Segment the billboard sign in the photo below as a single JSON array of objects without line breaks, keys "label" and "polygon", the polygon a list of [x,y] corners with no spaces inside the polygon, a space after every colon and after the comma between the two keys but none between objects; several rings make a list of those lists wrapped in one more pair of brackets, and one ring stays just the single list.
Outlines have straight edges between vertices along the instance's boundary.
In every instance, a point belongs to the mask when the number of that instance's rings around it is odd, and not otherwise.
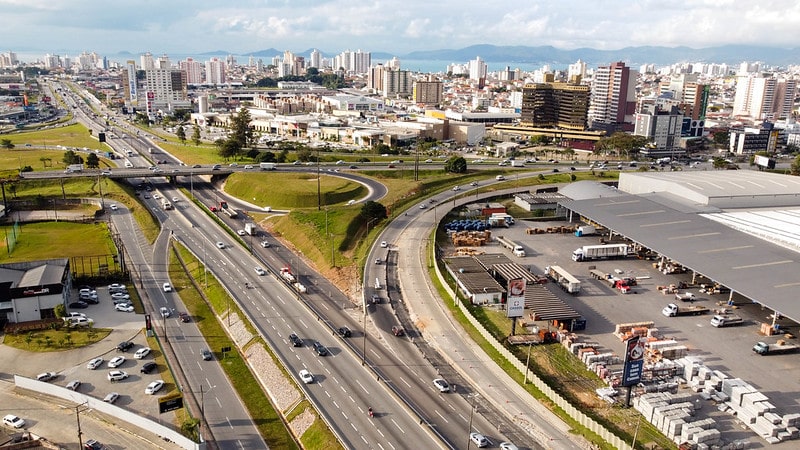
[{"label": "billboard sign", "polygon": [[522,317],[524,312],[524,301],[526,284],[524,278],[516,278],[508,281],[507,292],[507,317],[511,318],[514,317]]},{"label": "billboard sign", "polygon": [[626,350],[624,362],[622,386],[632,386],[641,382],[645,352],[645,341],[638,336],[634,336],[625,341]]}]

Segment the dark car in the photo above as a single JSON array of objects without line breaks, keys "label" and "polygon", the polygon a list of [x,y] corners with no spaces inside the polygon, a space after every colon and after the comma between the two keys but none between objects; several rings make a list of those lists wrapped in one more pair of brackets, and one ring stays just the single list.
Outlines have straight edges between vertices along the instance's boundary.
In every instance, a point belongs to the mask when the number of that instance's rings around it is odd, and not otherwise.
[{"label": "dark car", "polygon": [[103,450],[106,448],[101,443],[93,439],[89,439],[84,445],[84,449],[87,450]]},{"label": "dark car", "polygon": [[116,348],[117,351],[125,352],[134,346],[133,342],[127,341],[123,341],[118,344]]},{"label": "dark car", "polygon": [[339,327],[338,330],[337,330],[340,336],[346,338],[351,336],[351,330],[347,327]]},{"label": "dark car", "polygon": [[302,340],[295,334],[293,333],[289,335],[289,339],[291,343],[294,347],[301,347],[303,343]]},{"label": "dark car", "polygon": [[157,364],[154,362],[150,361],[150,362],[145,363],[140,370],[141,373],[148,374],[152,371],[157,368]]},{"label": "dark car", "polygon": [[319,356],[325,356],[329,353],[328,352],[327,348],[323,346],[320,342],[316,341],[314,341],[313,346],[314,349]]},{"label": "dark car", "polygon": [[202,359],[205,361],[207,361],[211,360],[213,355],[212,355],[211,351],[207,349],[202,349],[201,352]]},{"label": "dark car", "polygon": [[88,307],[88,303],[87,303],[83,301],[78,301],[68,304],[69,308],[76,309],[84,309]]},{"label": "dark car", "polygon": [[405,333],[403,328],[399,326],[392,326],[391,330],[394,335],[397,336],[403,336]]},{"label": "dark car", "polygon": [[190,317],[188,313],[184,312],[180,312],[179,314],[179,318],[181,322],[187,323],[190,322]]}]

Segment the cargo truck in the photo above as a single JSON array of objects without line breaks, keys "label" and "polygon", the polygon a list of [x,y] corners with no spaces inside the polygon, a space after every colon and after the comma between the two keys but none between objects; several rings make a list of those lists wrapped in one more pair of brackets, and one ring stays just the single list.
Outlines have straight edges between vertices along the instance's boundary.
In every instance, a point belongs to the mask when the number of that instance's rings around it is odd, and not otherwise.
[{"label": "cargo truck", "polygon": [[259,164],[260,169],[263,170],[275,170],[276,168],[276,163],[268,162],[263,162]]},{"label": "cargo truck", "polygon": [[573,261],[585,261],[599,259],[617,258],[626,257],[629,251],[629,246],[626,244],[604,244],[602,245],[591,245],[580,247],[574,251],[572,257]]},{"label": "cargo truck", "polygon": [[523,161],[511,160],[511,167],[525,167],[525,165]]},{"label": "cargo truck", "polygon": [[695,294],[689,292],[686,292],[682,293],[676,293],[675,296],[676,300],[682,301],[685,302],[692,302],[697,299],[696,298]]},{"label": "cargo truck", "polygon": [[285,267],[280,269],[280,276],[285,280],[290,283],[294,283],[296,280],[289,267]]},{"label": "cargo truck", "polygon": [[690,315],[699,315],[707,313],[710,310],[706,307],[697,305],[689,306],[685,306],[681,307],[673,303],[670,303],[662,309],[662,314],[665,316],[670,317]]},{"label": "cargo truck", "polygon": [[590,225],[586,225],[582,226],[579,226],[576,230],[574,234],[577,237],[588,236],[597,234],[597,231],[595,227]]},{"label": "cargo truck", "polygon": [[520,257],[524,257],[526,254],[524,248],[520,245],[511,240],[506,238],[502,236],[498,236],[497,239],[502,245],[511,250],[514,255]]},{"label": "cargo truck", "polygon": [[568,272],[559,266],[549,266],[545,268],[546,276],[559,284],[560,287],[567,292],[573,294],[578,294],[580,291],[580,281],[578,280]]},{"label": "cargo truck", "polygon": [[494,218],[498,218],[503,219],[506,223],[509,226],[514,224],[515,222],[514,218],[510,215],[506,213],[492,213],[490,217],[490,219]]},{"label": "cargo truck", "polygon": [[256,224],[251,222],[247,222],[244,226],[244,231],[249,235],[253,236],[258,235],[258,230]]},{"label": "cargo truck", "polygon": [[720,327],[737,326],[743,324],[744,320],[740,316],[731,314],[717,314],[710,320],[710,324],[715,327]]},{"label": "cargo truck", "polygon": [[772,355],[777,354],[792,353],[796,352],[800,349],[800,345],[796,344],[792,344],[779,341],[778,343],[772,344],[768,344],[763,342],[759,342],[755,344],[752,350],[760,355]]}]

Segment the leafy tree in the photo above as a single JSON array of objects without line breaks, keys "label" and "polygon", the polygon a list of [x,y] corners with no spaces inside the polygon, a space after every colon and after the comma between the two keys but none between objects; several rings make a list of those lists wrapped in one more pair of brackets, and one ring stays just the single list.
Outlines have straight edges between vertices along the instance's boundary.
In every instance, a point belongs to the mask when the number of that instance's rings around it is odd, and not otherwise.
[{"label": "leafy tree", "polygon": [[388,216],[386,208],[383,204],[373,201],[366,201],[362,207],[360,212],[360,216],[368,223],[374,220],[380,220],[384,219]]},{"label": "leafy tree", "polygon": [[67,165],[72,164],[81,164],[84,162],[82,157],[76,153],[72,150],[67,150],[64,154],[63,159],[62,157],[62,162]]},{"label": "leafy tree", "polygon": [[100,164],[100,161],[98,157],[95,153],[91,153],[87,156],[86,161],[86,166],[89,168],[98,168]]},{"label": "leafy tree", "polygon": [[724,158],[720,157],[714,157],[713,160],[712,167],[716,169],[721,169],[727,167],[728,163]]},{"label": "leafy tree", "polygon": [[15,146],[11,141],[10,139],[4,139],[0,140],[0,147],[10,150],[14,148]]},{"label": "leafy tree", "polygon": [[193,131],[192,136],[191,138],[193,143],[197,146],[199,146],[201,141],[201,136],[199,127],[196,123],[193,127]]},{"label": "leafy tree", "polygon": [[726,131],[719,131],[713,134],[713,141],[714,145],[718,148],[724,148],[729,145],[730,137],[730,133]]},{"label": "leafy tree", "polygon": [[467,169],[467,164],[466,159],[460,156],[453,156],[446,161],[444,168],[445,171],[451,173],[466,173]]},{"label": "leafy tree", "polygon": [[66,307],[62,304],[57,304],[56,306],[55,304],[53,311],[56,318],[61,319],[65,317],[66,315]]},{"label": "leafy tree", "polygon": [[42,157],[40,157],[39,160],[43,163],[43,167],[45,168],[53,166],[52,165],[52,159],[48,157],[44,156]]},{"label": "leafy tree", "polygon": [[645,146],[648,142],[647,138],[643,136],[637,136],[622,132],[617,132],[608,137],[600,139],[595,147],[599,150],[606,151],[619,151],[621,155],[628,156],[631,151]]},{"label": "leafy tree", "polygon": [[227,159],[232,158],[237,156],[241,150],[241,148],[236,140],[230,138],[228,139],[218,139],[215,143],[218,149],[218,153],[222,158]]},{"label": "leafy tree", "polygon": [[390,146],[383,143],[378,143],[373,146],[374,153],[379,154],[394,154],[390,152],[392,151],[392,150]]},{"label": "leafy tree", "polygon": [[268,152],[258,152],[260,153],[258,159],[259,162],[278,162],[276,158],[276,155],[272,152],[266,151]]},{"label": "leafy tree", "polygon": [[251,119],[249,111],[246,107],[242,107],[236,115],[232,117],[231,122],[232,130],[229,139],[235,140],[239,148],[246,148],[252,146],[254,139],[254,132],[250,125]]},{"label": "leafy tree", "polygon": [[790,166],[790,174],[796,176],[800,175],[800,156],[797,156],[793,161]]},{"label": "leafy tree", "polygon": [[256,85],[257,87],[272,88],[277,87],[277,80],[267,77],[257,80]]},{"label": "leafy tree", "polygon": [[186,135],[184,127],[180,124],[177,129],[176,135],[180,142],[184,145],[185,145],[186,139]]}]

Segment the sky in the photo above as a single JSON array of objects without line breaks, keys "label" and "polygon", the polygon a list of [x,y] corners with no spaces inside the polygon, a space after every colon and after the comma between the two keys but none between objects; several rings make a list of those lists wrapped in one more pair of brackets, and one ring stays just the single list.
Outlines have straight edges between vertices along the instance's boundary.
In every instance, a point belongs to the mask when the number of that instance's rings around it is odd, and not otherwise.
[{"label": "sky", "polygon": [[567,50],[585,47],[603,50],[613,50],[631,46],[654,46],[703,48],[731,44],[742,44],[787,48],[797,47],[800,27],[800,3],[796,0],[632,0],[517,0],[218,0],[0,0],[3,28],[0,32],[0,52],[13,51],[20,53],[74,55],[84,51],[108,55],[125,51],[137,54],[148,51],[154,54],[193,54],[221,50],[227,53],[242,54],[272,48],[299,53],[314,48],[331,55],[348,49],[401,55],[417,50],[458,49],[477,44],[536,46],[548,45]]}]

